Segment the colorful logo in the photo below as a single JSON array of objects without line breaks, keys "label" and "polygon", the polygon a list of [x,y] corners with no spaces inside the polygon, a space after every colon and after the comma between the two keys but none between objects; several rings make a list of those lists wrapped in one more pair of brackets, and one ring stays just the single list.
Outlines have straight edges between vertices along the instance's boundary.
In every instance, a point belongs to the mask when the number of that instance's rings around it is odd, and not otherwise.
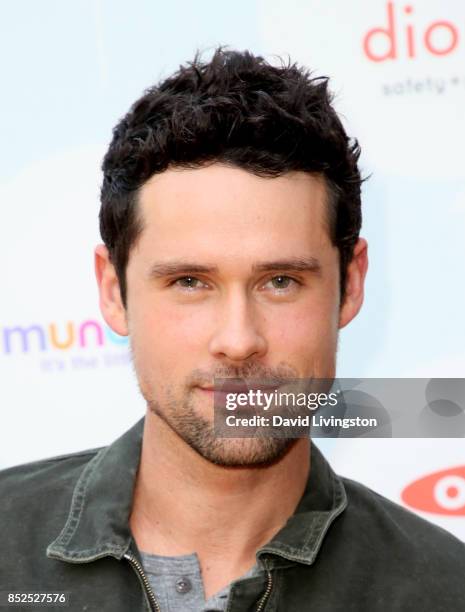
[{"label": "colorful logo", "polygon": [[363,51],[367,58],[374,62],[383,62],[403,58],[414,59],[420,55],[442,57],[451,54],[459,47],[459,31],[456,25],[449,20],[437,19],[424,26],[419,26],[416,22],[416,14],[414,6],[410,4],[402,7],[396,6],[396,2],[387,2],[384,22],[366,32],[363,39]]},{"label": "colorful logo", "polygon": [[115,345],[124,346],[128,344],[128,338],[116,334],[106,325],[96,320],[91,319],[78,323],[69,321],[65,324],[51,323],[47,325],[33,324],[26,326],[17,325],[0,328],[0,351],[8,355],[16,353],[42,352],[50,350],[62,350],[77,348],[98,347],[108,343]]},{"label": "colorful logo", "polygon": [[436,472],[418,479],[406,487],[401,494],[401,498],[404,503],[414,509],[431,513],[450,516],[465,516],[465,465]]}]

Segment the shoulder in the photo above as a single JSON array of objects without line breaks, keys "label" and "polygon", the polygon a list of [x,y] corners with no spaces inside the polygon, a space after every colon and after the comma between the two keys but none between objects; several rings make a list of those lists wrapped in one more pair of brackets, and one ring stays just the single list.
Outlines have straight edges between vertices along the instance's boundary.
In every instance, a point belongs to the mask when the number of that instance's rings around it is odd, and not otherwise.
[{"label": "shoulder", "polygon": [[[420,548],[433,546],[440,550],[445,546],[449,552],[456,550],[463,556],[465,549],[465,544],[449,532],[412,512],[359,482],[346,478],[342,478],[348,499],[347,513],[350,520],[366,526],[373,535],[382,533],[384,538],[389,535],[393,538],[393,542],[403,543],[408,547]],[[465,562],[465,558],[461,560]]]},{"label": "shoulder", "polygon": [[449,597],[456,602],[458,597],[465,600],[465,590],[463,579],[465,572],[465,544],[449,532],[417,515],[358,482],[342,477],[348,500],[347,508],[342,514],[346,518],[341,522],[340,529],[350,543],[350,552],[356,561],[369,567],[373,579],[400,585],[403,590],[408,589],[418,597],[418,593],[432,601],[444,602]]},{"label": "shoulder", "polygon": [[97,454],[99,449],[92,449],[69,454],[52,457],[8,468],[0,471],[0,517],[2,536],[2,550],[0,554],[0,574],[9,576],[12,570],[11,559],[14,559],[13,569],[21,577],[19,570],[32,572],[35,565],[45,563],[45,551],[50,542],[55,539],[67,519],[76,485],[84,469]]},{"label": "shoulder", "polygon": [[37,507],[34,501],[57,501],[56,495],[63,496],[68,490],[72,490],[83,469],[102,448],[95,448],[47,458],[10,467],[0,471],[0,503],[2,507],[2,513],[8,512],[26,503]]}]

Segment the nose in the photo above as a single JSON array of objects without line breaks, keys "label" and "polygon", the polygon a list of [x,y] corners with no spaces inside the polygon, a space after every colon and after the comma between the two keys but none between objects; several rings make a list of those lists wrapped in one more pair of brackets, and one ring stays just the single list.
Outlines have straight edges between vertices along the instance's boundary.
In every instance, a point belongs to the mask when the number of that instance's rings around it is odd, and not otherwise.
[{"label": "nose", "polygon": [[253,311],[253,306],[244,293],[237,294],[227,297],[222,304],[218,314],[218,324],[210,340],[209,347],[210,353],[217,358],[230,360],[235,363],[261,357],[267,352],[267,343],[262,331],[258,328],[256,315]]}]

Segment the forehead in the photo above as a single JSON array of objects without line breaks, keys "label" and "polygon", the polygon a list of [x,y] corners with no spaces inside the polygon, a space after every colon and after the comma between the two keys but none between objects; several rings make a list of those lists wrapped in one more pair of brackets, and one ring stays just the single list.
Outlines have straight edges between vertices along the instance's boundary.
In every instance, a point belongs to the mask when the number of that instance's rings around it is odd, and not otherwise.
[{"label": "forehead", "polygon": [[138,247],[159,254],[175,254],[179,256],[192,256],[193,252],[210,256],[228,255],[237,257],[258,254],[276,255],[279,250],[289,251],[299,247],[320,247],[329,242],[327,191],[324,178],[302,172],[290,172],[276,178],[260,177],[242,169],[216,163],[206,167],[191,169],[172,168],[154,176],[144,184],[139,193],[139,214],[143,228]]}]

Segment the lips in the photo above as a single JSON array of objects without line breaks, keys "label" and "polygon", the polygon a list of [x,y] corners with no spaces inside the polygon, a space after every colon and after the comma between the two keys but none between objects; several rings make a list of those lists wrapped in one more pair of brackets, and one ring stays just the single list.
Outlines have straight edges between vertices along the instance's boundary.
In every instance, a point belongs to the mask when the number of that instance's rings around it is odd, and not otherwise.
[{"label": "lips", "polygon": [[269,384],[252,384],[254,383],[247,384],[242,381],[236,383],[230,382],[213,386],[201,386],[200,388],[205,391],[220,393],[247,393],[252,390],[254,391],[260,390],[264,392],[271,392],[279,388],[283,383]]}]

